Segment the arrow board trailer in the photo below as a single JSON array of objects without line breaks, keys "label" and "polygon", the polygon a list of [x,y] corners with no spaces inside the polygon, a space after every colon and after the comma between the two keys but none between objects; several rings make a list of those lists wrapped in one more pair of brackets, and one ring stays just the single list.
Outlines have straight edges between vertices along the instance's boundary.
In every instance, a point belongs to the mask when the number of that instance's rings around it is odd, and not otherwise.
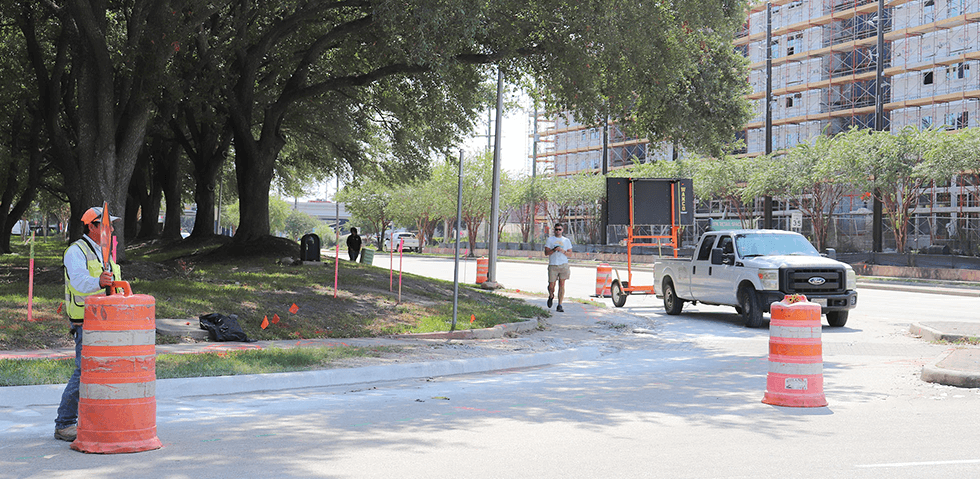
[{"label": "arrow board trailer", "polygon": [[[680,178],[606,178],[606,211],[607,225],[627,225],[626,247],[627,251],[627,281],[621,281],[617,270],[611,285],[612,303],[617,307],[622,307],[625,303],[627,294],[655,294],[654,285],[646,286],[635,285],[632,278],[632,251],[634,247],[650,246],[655,247],[670,246],[676,259],[679,246],[679,231],[681,226],[694,224],[694,207],[693,180]],[[636,225],[670,226],[670,235],[637,235]]]}]

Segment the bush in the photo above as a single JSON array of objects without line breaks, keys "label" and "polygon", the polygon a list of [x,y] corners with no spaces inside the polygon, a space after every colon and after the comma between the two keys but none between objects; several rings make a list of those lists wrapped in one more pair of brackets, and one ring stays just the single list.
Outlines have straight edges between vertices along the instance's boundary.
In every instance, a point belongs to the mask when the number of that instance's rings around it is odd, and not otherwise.
[{"label": "bush", "polygon": [[320,239],[321,247],[334,247],[336,244],[336,237],[334,229],[330,226],[325,224],[320,224],[314,228],[314,232]]}]

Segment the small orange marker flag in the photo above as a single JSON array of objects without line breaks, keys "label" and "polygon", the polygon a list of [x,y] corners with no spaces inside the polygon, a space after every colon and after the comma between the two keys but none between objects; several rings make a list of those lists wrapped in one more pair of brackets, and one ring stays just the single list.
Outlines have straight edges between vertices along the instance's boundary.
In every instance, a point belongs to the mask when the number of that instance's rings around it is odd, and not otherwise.
[{"label": "small orange marker flag", "polygon": [[471,314],[471,318],[470,323],[473,323],[475,320],[475,314]]},{"label": "small orange marker flag", "polygon": [[265,329],[267,328],[269,324],[268,318],[269,317],[265,316],[261,324],[261,329]]},{"label": "small orange marker flag", "polygon": [[294,302],[289,309],[289,310],[292,314],[296,314],[297,313],[299,308],[298,307]]},{"label": "small orange marker flag", "polygon": [[279,316],[276,314],[275,313],[271,321],[273,324],[277,324],[280,320]]}]

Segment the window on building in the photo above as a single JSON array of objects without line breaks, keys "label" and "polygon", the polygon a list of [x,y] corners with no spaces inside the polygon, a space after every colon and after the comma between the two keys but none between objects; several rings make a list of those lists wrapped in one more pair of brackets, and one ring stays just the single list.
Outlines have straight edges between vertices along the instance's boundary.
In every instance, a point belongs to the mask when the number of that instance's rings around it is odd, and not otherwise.
[{"label": "window on building", "polygon": [[794,100],[793,96],[787,96],[785,100],[785,104],[787,108],[792,108],[794,105]]},{"label": "window on building", "polygon": [[964,0],[947,0],[947,9],[949,17],[959,16],[963,12],[964,8]]},{"label": "window on building", "polygon": [[964,111],[958,115],[956,119],[956,129],[963,129],[968,127],[969,123],[969,111]]},{"label": "window on building", "polygon": [[921,120],[921,129],[928,129],[933,127],[933,120],[931,115],[929,116],[923,116]]},{"label": "window on building", "polygon": [[771,58],[778,58],[779,56],[779,44],[778,40],[772,40],[770,44],[770,50]]},{"label": "window on building", "polygon": [[788,37],[787,48],[787,56],[792,55],[796,53],[800,53],[802,50],[802,33],[798,33]]},{"label": "window on building", "polygon": [[967,79],[970,75],[970,64],[961,62],[956,64],[950,65],[946,67],[946,80],[952,80]]},{"label": "window on building", "polygon": [[926,85],[933,84],[934,82],[934,77],[933,72],[929,71],[931,72],[925,72],[923,75],[923,84]]}]

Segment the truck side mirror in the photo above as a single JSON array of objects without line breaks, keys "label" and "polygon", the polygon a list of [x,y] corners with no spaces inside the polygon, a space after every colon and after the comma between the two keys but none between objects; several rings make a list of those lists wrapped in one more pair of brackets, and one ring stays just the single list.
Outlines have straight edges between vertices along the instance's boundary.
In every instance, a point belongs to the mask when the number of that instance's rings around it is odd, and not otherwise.
[{"label": "truck side mirror", "polygon": [[836,250],[832,248],[827,248],[823,256],[824,256],[831,259],[836,260],[837,258]]},{"label": "truck side mirror", "polygon": [[724,260],[724,254],[722,248],[711,248],[710,263],[713,265],[719,265],[723,264]]}]

